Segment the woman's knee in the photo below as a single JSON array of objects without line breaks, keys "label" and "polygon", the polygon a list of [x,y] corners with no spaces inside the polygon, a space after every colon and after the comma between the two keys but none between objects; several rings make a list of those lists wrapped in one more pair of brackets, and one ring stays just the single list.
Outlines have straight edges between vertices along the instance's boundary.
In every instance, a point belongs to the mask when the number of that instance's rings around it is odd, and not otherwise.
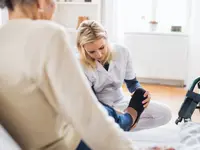
[{"label": "woman's knee", "polygon": [[172,118],[172,111],[171,110],[167,105],[163,104],[159,103],[161,104],[157,104],[159,105],[159,109],[157,113],[156,111],[156,115],[158,119],[159,121],[160,119],[160,123],[163,125],[168,123]]},{"label": "woman's knee", "polygon": [[169,122],[172,118],[172,111],[171,110],[168,106],[164,105],[163,106],[163,117],[164,115],[163,120],[164,125],[165,124]]},{"label": "woman's knee", "polygon": [[161,126],[162,125],[167,124],[172,118],[172,112],[168,106],[164,104],[157,102],[151,102],[149,106],[147,107],[146,112],[147,114],[151,114],[151,116],[155,119],[153,120],[157,120]]}]

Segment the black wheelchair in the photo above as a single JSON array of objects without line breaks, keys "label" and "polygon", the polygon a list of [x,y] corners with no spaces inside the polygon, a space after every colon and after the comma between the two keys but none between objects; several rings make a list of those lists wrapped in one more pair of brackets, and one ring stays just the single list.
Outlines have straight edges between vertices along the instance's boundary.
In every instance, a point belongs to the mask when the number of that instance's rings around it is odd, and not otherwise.
[{"label": "black wheelchair", "polygon": [[199,109],[200,112],[200,94],[194,92],[194,90],[197,86],[198,89],[200,89],[200,77],[199,77],[197,78],[193,81],[193,82],[191,86],[187,92],[184,102],[183,102],[179,111],[177,120],[174,122],[177,124],[183,121],[181,120],[184,120],[184,122],[188,122],[191,121],[192,114],[194,113],[195,109]]}]

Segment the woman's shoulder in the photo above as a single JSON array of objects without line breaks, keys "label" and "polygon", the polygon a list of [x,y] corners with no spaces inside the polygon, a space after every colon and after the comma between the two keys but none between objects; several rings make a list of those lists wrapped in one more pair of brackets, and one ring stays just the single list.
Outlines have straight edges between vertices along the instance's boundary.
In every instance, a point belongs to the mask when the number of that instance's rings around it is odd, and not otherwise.
[{"label": "woman's shoulder", "polygon": [[112,43],[111,46],[113,53],[114,57],[118,57],[125,56],[126,57],[129,53],[129,52],[128,48],[124,45],[122,44]]},{"label": "woman's shoulder", "polygon": [[61,25],[53,21],[45,20],[36,20],[38,21],[34,21],[33,24],[36,29],[38,28],[42,29],[41,28],[44,30],[51,32],[55,32],[55,31],[63,33],[61,32],[65,32],[65,28]]},{"label": "woman's shoulder", "polygon": [[42,20],[38,20],[36,21],[32,21],[28,30],[30,36],[36,38],[40,37],[39,41],[40,40],[45,42],[43,43],[50,42],[50,43],[56,40],[60,42],[64,42],[69,46],[70,37],[66,30],[63,26],[56,23],[52,21]]}]

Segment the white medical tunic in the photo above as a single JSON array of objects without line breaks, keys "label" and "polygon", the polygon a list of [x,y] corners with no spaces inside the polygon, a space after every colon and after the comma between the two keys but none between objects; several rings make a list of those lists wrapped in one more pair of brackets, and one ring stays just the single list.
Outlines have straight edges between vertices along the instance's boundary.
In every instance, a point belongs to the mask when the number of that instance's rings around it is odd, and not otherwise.
[{"label": "white medical tunic", "polygon": [[99,101],[100,101],[111,106],[113,106],[117,103],[123,100],[124,96],[122,90],[122,83],[123,85],[125,79],[127,80],[131,80],[135,78],[135,73],[133,68],[131,56],[129,50],[125,47],[120,45],[114,44],[112,44],[112,49],[113,57],[109,65],[108,72],[97,60],[96,63],[97,68],[95,69],[88,69],[84,67],[84,71],[89,81],[91,86],[92,86]]}]

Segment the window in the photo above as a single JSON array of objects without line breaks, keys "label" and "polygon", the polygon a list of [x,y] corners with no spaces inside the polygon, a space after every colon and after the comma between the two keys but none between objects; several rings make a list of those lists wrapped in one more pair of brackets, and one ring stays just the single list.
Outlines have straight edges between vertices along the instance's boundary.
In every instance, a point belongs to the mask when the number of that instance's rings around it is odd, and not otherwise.
[{"label": "window", "polygon": [[8,18],[8,13],[7,9],[0,9],[0,25],[5,24],[8,20],[9,16]]},{"label": "window", "polygon": [[121,19],[124,24],[124,27],[125,31],[140,31],[145,30],[146,26],[146,22],[151,19],[151,11],[152,1],[150,0],[119,0],[119,9],[121,9],[122,15]]},{"label": "window", "polygon": [[160,30],[165,30],[169,31],[171,30],[171,26],[182,26],[182,31],[186,31],[187,22],[189,21],[187,14],[188,12],[187,4],[187,0],[156,0],[158,1],[157,6],[156,15],[156,19],[159,23]]},{"label": "window", "polygon": [[118,11],[122,12],[122,15],[121,20],[124,24],[124,31],[127,32],[131,31],[144,32],[150,31],[150,21],[154,21],[158,22],[156,30],[160,32],[171,32],[171,26],[181,26],[182,30],[182,32],[187,32],[190,10],[190,6],[191,0],[120,0],[118,9],[121,9]]}]

